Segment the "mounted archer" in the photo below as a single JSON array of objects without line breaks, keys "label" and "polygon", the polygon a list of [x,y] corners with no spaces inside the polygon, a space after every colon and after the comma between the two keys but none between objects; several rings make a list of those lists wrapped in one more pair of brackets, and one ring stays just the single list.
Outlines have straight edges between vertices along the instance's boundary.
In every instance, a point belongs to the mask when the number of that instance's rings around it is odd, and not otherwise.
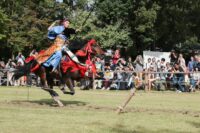
[{"label": "mounted archer", "polygon": [[73,61],[79,64],[84,65],[82,64],[81,64],[76,56],[69,50],[67,46],[68,42],[69,37],[70,39],[71,34],[76,34],[78,30],[72,29],[74,28],[69,28],[69,25],[70,23],[68,19],[63,19],[65,20],[60,20],[59,23],[61,23],[57,26],[54,25],[59,21],[55,21],[48,29],[48,38],[54,42],[49,48],[42,53],[37,56],[35,58],[38,63],[38,65],[41,65],[43,63],[44,66],[47,67],[52,67],[52,72],[56,71],[58,70],[56,70],[61,60],[62,56],[62,51],[65,51]]}]

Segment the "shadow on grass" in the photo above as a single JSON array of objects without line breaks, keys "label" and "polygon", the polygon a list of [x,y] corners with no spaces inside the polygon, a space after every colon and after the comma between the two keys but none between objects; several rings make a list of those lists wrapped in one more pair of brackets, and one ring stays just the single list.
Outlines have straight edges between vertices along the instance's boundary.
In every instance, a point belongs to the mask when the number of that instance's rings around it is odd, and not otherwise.
[{"label": "shadow on grass", "polygon": [[196,128],[200,128],[200,122],[189,121],[186,123],[188,123],[194,127]]},{"label": "shadow on grass", "polygon": [[[137,129],[131,129],[133,130],[129,129],[128,129],[122,126],[118,127],[117,125],[109,130],[111,130],[111,132],[118,133],[184,133],[181,131],[177,131],[166,129],[162,129],[154,131],[150,130],[152,129],[147,129],[143,127],[139,126],[135,128]],[[190,133],[188,132],[183,132],[186,133]]]},{"label": "shadow on grass", "polygon": [[[56,103],[51,99],[42,99],[40,100],[33,100],[35,101],[31,100],[32,101],[22,100],[13,101],[11,102],[17,104],[21,105],[19,104],[24,105],[28,105],[26,104],[32,105],[34,106],[35,105],[51,106],[56,107],[59,105]],[[61,100],[65,107],[66,106],[84,106],[88,104],[86,102],[78,101],[65,101]]]}]

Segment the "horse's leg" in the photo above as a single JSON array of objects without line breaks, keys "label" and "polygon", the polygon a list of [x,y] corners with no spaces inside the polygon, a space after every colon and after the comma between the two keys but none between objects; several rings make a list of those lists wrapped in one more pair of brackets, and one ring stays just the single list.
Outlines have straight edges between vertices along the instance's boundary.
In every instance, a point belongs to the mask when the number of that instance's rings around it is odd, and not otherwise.
[{"label": "horse's leg", "polygon": [[[72,79],[70,78],[65,78],[65,82],[64,86],[61,90],[64,94],[68,94],[73,95],[75,94],[75,92]],[[69,88],[70,92],[66,91],[65,87],[66,89],[66,86]]]},{"label": "horse's leg", "polygon": [[47,77],[46,73],[45,68],[41,68],[39,74],[39,76],[41,80],[42,85],[42,89],[48,92],[49,92],[49,93],[52,97],[55,102],[58,103],[59,106],[61,107],[65,106],[63,104],[59,99],[59,95],[52,89],[48,87]]},{"label": "horse's leg", "polygon": [[64,93],[62,94],[67,94],[66,87],[67,89],[66,80],[67,77],[65,76],[68,75],[63,73],[60,75],[62,75],[60,81],[60,90]]},{"label": "horse's leg", "polygon": [[71,78],[67,78],[66,83],[66,84],[68,87],[70,91],[69,94],[74,95],[75,93],[74,86],[73,82]]}]

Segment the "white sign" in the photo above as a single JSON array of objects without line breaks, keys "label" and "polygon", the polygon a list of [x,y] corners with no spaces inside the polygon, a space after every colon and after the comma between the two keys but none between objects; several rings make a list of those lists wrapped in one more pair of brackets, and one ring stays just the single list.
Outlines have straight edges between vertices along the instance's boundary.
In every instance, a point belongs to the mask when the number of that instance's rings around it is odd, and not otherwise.
[{"label": "white sign", "polygon": [[144,68],[146,68],[146,65],[145,64],[147,64],[149,58],[151,58],[152,61],[152,58],[155,58],[157,63],[157,61],[161,61],[162,57],[163,58],[165,59],[165,63],[169,62],[170,64],[170,52],[159,52],[155,51],[157,52],[153,51],[143,51],[144,65]]},{"label": "white sign", "polygon": [[61,3],[63,3],[63,0],[56,0],[56,2]]}]

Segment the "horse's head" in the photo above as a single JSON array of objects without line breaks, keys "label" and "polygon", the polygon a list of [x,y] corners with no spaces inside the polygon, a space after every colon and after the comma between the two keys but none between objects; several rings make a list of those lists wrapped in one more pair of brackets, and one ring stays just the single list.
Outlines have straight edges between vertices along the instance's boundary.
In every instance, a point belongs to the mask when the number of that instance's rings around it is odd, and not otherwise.
[{"label": "horse's head", "polygon": [[104,53],[104,52],[94,39],[91,39],[91,40],[86,43],[88,44],[84,44],[86,45],[81,49],[76,52],[77,57],[78,56],[83,56],[81,57],[86,56],[89,54],[96,55],[103,55]]},{"label": "horse's head", "polygon": [[93,40],[88,41],[91,42],[91,51],[90,52],[95,55],[103,55],[104,53],[104,52],[96,41],[92,39]]}]

